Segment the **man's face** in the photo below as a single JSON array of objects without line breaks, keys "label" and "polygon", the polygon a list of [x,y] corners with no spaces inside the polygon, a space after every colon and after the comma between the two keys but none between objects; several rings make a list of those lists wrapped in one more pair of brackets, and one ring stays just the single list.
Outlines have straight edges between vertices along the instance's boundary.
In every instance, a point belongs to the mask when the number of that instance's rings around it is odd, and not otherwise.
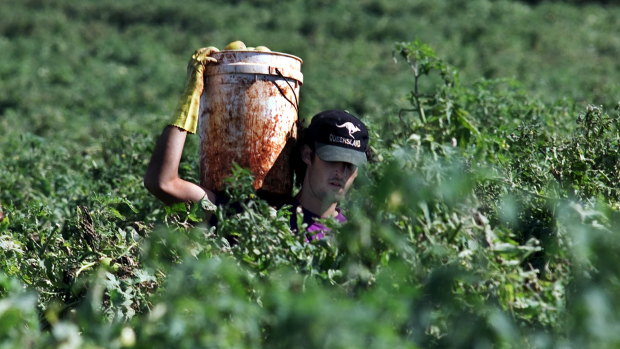
[{"label": "man's face", "polygon": [[313,196],[325,204],[331,204],[340,201],[348,191],[357,175],[359,169],[355,165],[344,162],[334,162],[324,161],[314,154],[308,149],[309,153],[304,154],[303,159],[307,165],[307,169],[304,184],[304,189],[309,190]]}]

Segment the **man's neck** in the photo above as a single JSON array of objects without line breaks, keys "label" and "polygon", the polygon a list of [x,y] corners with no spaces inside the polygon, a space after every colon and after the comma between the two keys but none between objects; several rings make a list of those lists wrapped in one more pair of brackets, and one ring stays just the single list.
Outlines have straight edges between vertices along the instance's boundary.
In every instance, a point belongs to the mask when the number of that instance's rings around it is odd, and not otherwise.
[{"label": "man's neck", "polygon": [[309,193],[304,191],[302,187],[302,189],[296,196],[297,200],[303,208],[322,218],[332,217],[337,215],[336,207],[338,202],[328,203],[322,202],[313,196]]}]

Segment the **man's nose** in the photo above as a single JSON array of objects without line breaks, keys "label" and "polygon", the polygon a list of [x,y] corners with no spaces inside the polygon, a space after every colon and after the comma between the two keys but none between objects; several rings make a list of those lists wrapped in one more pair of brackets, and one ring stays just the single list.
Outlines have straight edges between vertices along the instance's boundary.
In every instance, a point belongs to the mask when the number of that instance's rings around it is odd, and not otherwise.
[{"label": "man's nose", "polygon": [[350,170],[346,163],[342,162],[337,162],[335,165],[335,173],[341,178],[346,178],[349,174],[350,176]]}]

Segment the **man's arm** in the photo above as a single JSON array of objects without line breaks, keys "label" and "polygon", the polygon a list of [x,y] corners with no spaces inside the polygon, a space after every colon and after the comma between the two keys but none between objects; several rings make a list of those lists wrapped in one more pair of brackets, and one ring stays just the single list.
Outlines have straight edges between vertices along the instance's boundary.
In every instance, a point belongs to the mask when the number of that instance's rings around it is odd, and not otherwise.
[{"label": "man's arm", "polygon": [[169,205],[180,202],[192,201],[196,202],[201,200],[206,195],[211,202],[215,202],[215,194],[193,183],[184,180],[178,177],[178,169],[186,138],[188,132],[195,133],[198,121],[198,114],[200,98],[204,88],[203,75],[206,63],[216,63],[215,59],[208,56],[212,53],[220,51],[214,47],[207,47],[196,50],[188,62],[185,91],[180,98],[174,113],[174,122],[163,130],[154,150],[144,178],[144,185],[148,190],[165,204]]},{"label": "man's arm", "polygon": [[163,131],[157,143],[153,153],[144,178],[144,184],[147,189],[165,204],[168,205],[180,202],[192,201],[196,202],[201,200],[206,193],[211,202],[215,202],[215,195],[212,191],[206,190],[196,184],[184,180],[178,177],[178,170],[187,132],[177,127],[168,125]]}]

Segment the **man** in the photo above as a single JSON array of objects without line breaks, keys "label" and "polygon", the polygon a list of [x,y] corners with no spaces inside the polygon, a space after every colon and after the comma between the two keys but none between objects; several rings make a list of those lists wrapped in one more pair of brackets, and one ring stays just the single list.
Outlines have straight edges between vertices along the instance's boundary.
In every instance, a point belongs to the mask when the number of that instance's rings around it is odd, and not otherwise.
[{"label": "man", "polygon": [[[337,204],[344,196],[357,176],[358,168],[367,162],[366,153],[368,146],[368,133],[364,124],[354,116],[344,111],[331,110],[316,114],[307,130],[300,132],[298,159],[299,167],[296,171],[302,185],[300,192],[291,201],[295,212],[300,208],[304,214],[304,223],[308,224],[307,231],[311,239],[323,237],[326,230],[324,226],[317,223],[313,219],[333,217],[343,223],[345,219],[337,208]],[[209,57],[212,52],[218,52],[217,48],[209,47],[197,50],[189,60],[186,87],[175,111],[174,122],[165,128],[156,145],[144,179],[144,186],[165,204],[171,204],[190,201],[194,202],[205,201],[218,204],[225,200],[222,195],[206,189],[178,177],[178,169],[187,133],[195,133],[197,125],[200,96],[204,90],[203,74],[206,62],[215,62],[215,58]],[[291,228],[297,230],[297,221],[292,214]]]},{"label": "man", "polygon": [[[341,201],[351,186],[358,173],[358,167],[365,165],[367,161],[366,153],[368,149],[368,133],[364,124],[354,116],[344,111],[334,110],[328,110],[315,115],[312,119],[309,127],[301,132],[299,136],[299,153],[293,156],[300,156],[297,161],[296,172],[301,189],[292,202],[294,213],[299,206],[303,213],[304,223],[308,224],[307,233],[311,235],[312,239],[324,237],[325,227],[314,221],[318,218],[334,217],[341,223],[347,221],[337,208],[337,204]],[[293,214],[291,221],[291,230],[297,230],[297,222]]]}]

